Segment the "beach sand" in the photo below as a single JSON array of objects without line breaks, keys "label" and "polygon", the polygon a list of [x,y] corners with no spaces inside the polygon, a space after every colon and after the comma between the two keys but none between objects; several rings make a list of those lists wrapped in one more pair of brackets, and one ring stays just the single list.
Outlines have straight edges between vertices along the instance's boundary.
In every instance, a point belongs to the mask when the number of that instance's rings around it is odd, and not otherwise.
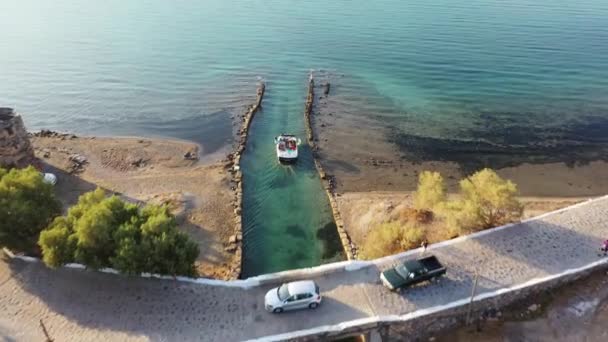
[{"label": "beach sand", "polygon": [[[427,170],[440,172],[445,180],[449,193],[456,193],[461,179],[480,169],[479,162],[486,160],[501,167],[495,170],[501,176],[517,184],[520,198],[525,205],[524,219],[567,206],[589,198],[600,196],[608,193],[608,161],[592,158],[601,154],[585,154],[575,151],[568,157],[559,155],[565,150],[556,149],[553,155],[542,155],[537,151],[530,152],[530,156],[521,153],[521,149],[516,153],[507,153],[503,150],[466,151],[475,160],[471,163],[450,161],[450,155],[436,154],[442,160],[415,160],[414,151],[404,151],[395,140],[395,130],[372,113],[366,113],[367,106],[364,99],[354,100],[347,94],[341,94],[339,89],[340,83],[336,86],[332,85],[329,95],[323,92],[323,80],[318,82],[312,119],[315,141],[318,148],[318,155],[326,173],[334,176],[338,204],[347,232],[356,246],[360,246],[371,226],[378,224],[395,214],[395,207],[411,206],[411,193],[416,190],[419,173]],[[421,150],[429,157],[433,142],[429,141]],[[463,149],[455,145],[453,153],[463,153]],[[442,141],[438,149],[446,149],[448,142]],[[573,162],[572,157],[581,156],[582,160]],[[359,106],[351,107],[355,100]],[[595,152],[601,151],[601,145]]]},{"label": "beach sand", "polygon": [[[65,209],[76,202],[79,195],[99,187],[118,194],[127,200],[156,203],[168,203],[175,213],[181,228],[199,243],[200,253],[197,264],[201,276],[225,279],[230,276],[230,270],[235,263],[239,263],[234,254],[226,252],[224,248],[234,230],[234,215],[231,201],[233,196],[228,172],[220,162],[198,162],[199,146],[190,142],[174,140],[139,138],[91,137],[79,137],[63,134],[45,137],[35,136],[31,138],[37,156],[43,163],[43,167],[46,172],[53,172],[58,176],[57,191]],[[81,168],[70,159],[77,155],[87,160]]]},{"label": "beach sand", "polygon": [[[406,160],[395,145],[386,140],[388,132],[380,127],[376,127],[364,118],[349,120],[337,118],[338,114],[330,115],[323,114],[315,116],[315,129],[321,161],[327,172],[336,177],[338,191],[342,193],[368,191],[415,191],[419,173],[426,170],[437,171],[443,175],[449,190],[453,191],[457,189],[458,181],[470,173],[456,163],[441,161],[431,161],[415,162]],[[608,193],[608,162],[598,160],[582,165],[568,165],[564,162],[537,164],[526,163],[496,170],[498,174],[517,183],[521,196],[557,197],[597,196]]]}]

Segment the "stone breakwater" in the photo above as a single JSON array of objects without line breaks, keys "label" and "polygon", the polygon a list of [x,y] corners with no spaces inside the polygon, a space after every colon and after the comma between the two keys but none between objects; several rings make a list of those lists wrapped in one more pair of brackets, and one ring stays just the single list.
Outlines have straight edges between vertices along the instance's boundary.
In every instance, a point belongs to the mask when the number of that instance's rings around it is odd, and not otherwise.
[{"label": "stone breakwater", "polygon": [[[335,186],[335,180],[333,175],[328,175],[324,170],[319,160],[318,147],[315,142],[314,132],[312,124],[312,115],[314,103],[314,78],[310,76],[304,114],[307,133],[307,139],[312,151],[314,163],[321,179],[326,193],[328,197],[342,246],[348,260],[356,259],[356,248],[349,237],[344,228],[344,222],[341,217],[336,199]],[[328,96],[330,87],[329,82],[324,84],[324,95]]]},{"label": "stone breakwater", "polygon": [[225,167],[230,170],[232,187],[234,191],[234,199],[233,203],[235,218],[235,225],[234,234],[229,239],[226,251],[234,252],[235,256],[233,265],[231,265],[232,279],[237,279],[241,276],[242,256],[242,207],[243,187],[242,182],[243,178],[240,168],[240,160],[245,149],[248,135],[248,130],[255,115],[261,106],[265,90],[265,84],[262,80],[257,86],[255,103],[247,107],[247,111],[242,116],[242,123],[240,128],[237,132],[238,140],[235,151],[228,155]]}]

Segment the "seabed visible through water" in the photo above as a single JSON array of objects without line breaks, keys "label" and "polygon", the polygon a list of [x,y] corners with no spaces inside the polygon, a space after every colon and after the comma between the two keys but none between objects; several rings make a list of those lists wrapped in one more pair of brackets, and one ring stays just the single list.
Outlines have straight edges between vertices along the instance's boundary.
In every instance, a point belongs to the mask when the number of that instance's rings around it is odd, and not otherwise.
[{"label": "seabed visible through water", "polygon": [[[261,110],[257,113],[248,133],[247,147],[241,161],[241,169],[243,173],[243,278],[261,274],[297,268],[315,266],[323,263],[342,260],[344,256],[329,202],[314,164],[312,152],[306,141],[306,132],[303,113],[306,96],[306,79],[301,77],[290,82],[270,83],[267,87]],[[282,133],[293,134],[302,140],[299,150],[299,157],[296,163],[287,165],[278,162],[275,152],[274,137]],[[300,90],[295,93],[292,89]]]}]

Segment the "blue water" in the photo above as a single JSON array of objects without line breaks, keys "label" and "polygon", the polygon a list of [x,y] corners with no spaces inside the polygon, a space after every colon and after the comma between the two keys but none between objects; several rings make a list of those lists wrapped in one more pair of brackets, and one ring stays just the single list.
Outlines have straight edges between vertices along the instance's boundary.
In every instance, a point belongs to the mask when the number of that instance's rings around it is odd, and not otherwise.
[{"label": "blue water", "polygon": [[[257,79],[267,79],[269,95],[259,122],[254,122],[254,137],[243,164],[251,163],[245,182],[247,242],[245,259],[262,249],[259,260],[277,259],[266,251],[265,244],[277,250],[280,240],[309,244],[328,220],[326,204],[320,201],[319,213],[311,214],[321,197],[308,160],[297,166],[290,177],[284,169],[269,165],[271,153],[267,138],[288,129],[303,135],[301,118],[306,78],[310,69],[329,71],[344,99],[350,95],[358,113],[392,129],[390,140],[428,159],[449,159],[450,153],[435,153],[444,144],[464,143],[463,150],[481,150],[498,146],[501,154],[513,148],[545,155],[538,147],[548,141],[558,144],[555,155],[602,147],[593,157],[606,158],[608,107],[608,1],[442,0],[429,2],[394,0],[363,1],[217,0],[175,2],[158,0],[85,2],[74,0],[0,1],[0,106],[16,107],[30,129],[48,128],[86,134],[155,135],[192,139],[202,144],[204,153],[226,152],[231,148],[232,117],[252,100]],[[269,267],[273,270],[291,265],[303,266],[322,262],[322,243],[303,256],[277,252],[281,259],[294,260]],[[305,235],[289,236],[282,220],[260,229],[260,221],[274,222],[276,215],[292,215],[305,226]],[[269,200],[277,197],[288,202],[284,211]],[[267,243],[258,235],[284,234]]]}]

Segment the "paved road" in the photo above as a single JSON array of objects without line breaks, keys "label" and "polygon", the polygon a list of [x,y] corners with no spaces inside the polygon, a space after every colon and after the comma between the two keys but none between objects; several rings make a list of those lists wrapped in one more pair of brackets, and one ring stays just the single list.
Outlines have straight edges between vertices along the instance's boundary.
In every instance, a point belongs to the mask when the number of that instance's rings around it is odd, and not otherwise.
[{"label": "paved road", "polygon": [[468,297],[475,268],[480,272],[478,292],[486,292],[571,268],[579,267],[598,260],[597,249],[608,233],[608,197],[568,210],[487,234],[442,246],[431,246],[430,252],[437,255],[448,267],[448,274],[439,282],[417,287],[401,294],[390,293],[378,283],[379,270],[391,266],[390,262],[349,272],[337,272],[315,278],[326,296],[323,305],[313,313],[309,311],[272,315],[263,311],[263,295],[269,286],[246,289],[202,285],[180,282],[130,277],[67,269],[52,271],[39,264],[16,260],[0,262],[0,339],[22,341],[44,340],[38,321],[42,318],[55,341],[129,341],[143,340],[166,341],[236,341],[299,330],[382,314],[402,314]]}]

